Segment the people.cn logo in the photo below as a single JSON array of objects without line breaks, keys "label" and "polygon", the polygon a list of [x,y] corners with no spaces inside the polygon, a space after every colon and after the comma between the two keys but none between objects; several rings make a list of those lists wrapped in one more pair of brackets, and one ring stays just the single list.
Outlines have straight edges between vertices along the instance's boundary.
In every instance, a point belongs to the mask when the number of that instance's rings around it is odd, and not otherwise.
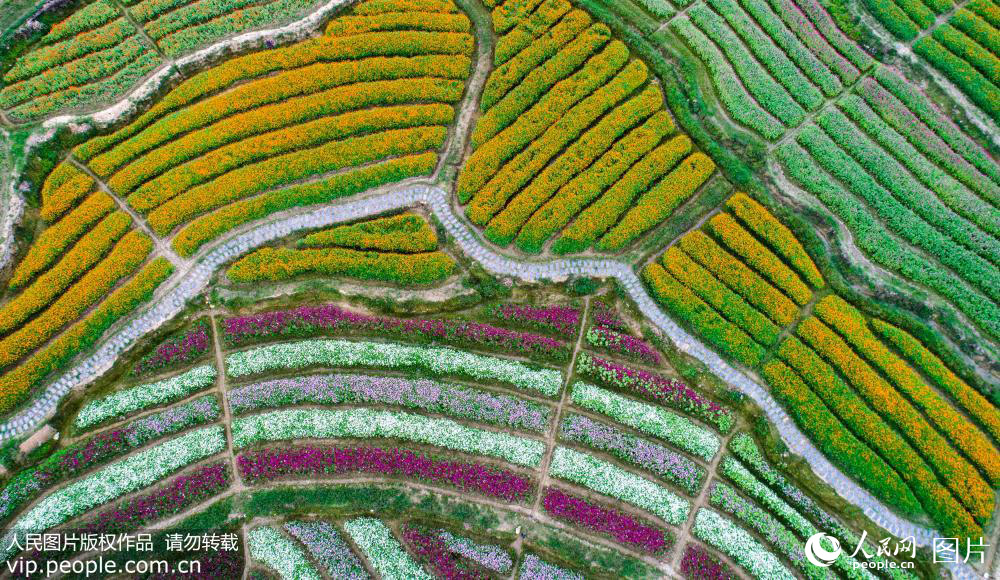
[{"label": "people.cn logo", "polygon": [[[820,567],[828,567],[832,565],[840,555],[842,551],[839,541],[834,537],[821,532],[811,536],[807,541],[805,545],[805,553],[806,557],[811,564]],[[820,542],[825,539],[833,546],[833,550],[828,550]]]}]

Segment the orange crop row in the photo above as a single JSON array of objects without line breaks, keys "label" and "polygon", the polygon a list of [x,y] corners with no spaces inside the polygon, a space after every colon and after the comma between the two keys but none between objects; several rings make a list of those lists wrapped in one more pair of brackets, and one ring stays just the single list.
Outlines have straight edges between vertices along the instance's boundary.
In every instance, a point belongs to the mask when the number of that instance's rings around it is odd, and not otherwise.
[{"label": "orange crop row", "polygon": [[42,186],[41,195],[42,200],[40,214],[45,221],[52,222],[58,218],[88,194],[94,191],[96,184],[92,178],[69,161],[62,161],[49,175]]},{"label": "orange crop row", "polygon": [[545,0],[531,15],[521,18],[516,26],[497,40],[494,52],[494,65],[498,66],[506,62],[513,56],[533,43],[534,39],[546,32],[551,26],[565,14],[571,10],[572,6],[568,0]]},{"label": "orange crop row", "polygon": [[372,250],[408,253],[430,252],[438,247],[438,240],[436,232],[422,216],[411,213],[405,213],[400,215],[364,221],[356,224],[335,227],[309,234],[298,243],[299,248],[313,248],[335,246],[363,250]]},{"label": "orange crop row", "polygon": [[468,32],[470,28],[470,21],[466,15],[459,13],[455,14],[430,12],[389,12],[376,15],[347,15],[331,20],[326,29],[325,34],[329,36],[347,36],[365,33],[383,31],[416,30],[448,32]]},{"label": "orange crop row", "polygon": [[235,282],[282,281],[306,274],[320,274],[326,276],[342,276],[404,285],[427,284],[443,280],[452,274],[455,268],[454,260],[442,252],[407,254],[356,251],[344,248],[304,249],[277,248],[262,248],[239,260],[229,268],[227,276]]}]

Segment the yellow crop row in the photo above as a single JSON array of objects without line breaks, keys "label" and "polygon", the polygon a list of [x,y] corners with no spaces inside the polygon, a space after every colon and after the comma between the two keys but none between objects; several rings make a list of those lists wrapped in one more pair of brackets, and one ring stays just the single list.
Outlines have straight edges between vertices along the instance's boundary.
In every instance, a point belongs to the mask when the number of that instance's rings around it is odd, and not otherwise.
[{"label": "yellow crop row", "polygon": [[723,212],[716,215],[708,222],[707,227],[725,246],[738,255],[748,264],[764,275],[775,285],[801,306],[807,304],[813,295],[808,287],[783,261],[757,240],[748,232],[729,214]]},{"label": "yellow crop row", "polygon": [[560,254],[573,253],[587,249],[625,213],[636,197],[672,168],[691,151],[692,145],[690,138],[685,135],[679,135],[659,146],[636,163],[609,189],[595,202],[584,210],[561,234],[553,245],[553,252]]},{"label": "yellow crop row", "polygon": [[125,233],[131,225],[131,218],[124,212],[116,211],[104,219],[77,243],[47,272],[43,274],[22,292],[0,307],[0,335],[18,327],[32,315],[47,306],[78,278],[100,260]]},{"label": "yellow crop row", "polygon": [[543,0],[507,0],[493,10],[492,15],[492,20],[494,29],[497,34],[504,34],[538,7]]},{"label": "yellow crop row", "polygon": [[923,410],[927,417],[961,450],[984,472],[991,483],[996,484],[1000,475],[1000,454],[983,433],[945,401],[925,383],[918,373],[892,352],[871,332],[862,314],[839,297],[830,294],[815,305],[815,312],[852,345],[865,358],[881,370],[897,388],[904,392],[916,406]]},{"label": "yellow crop row", "polygon": [[502,164],[513,156],[555,122],[572,106],[604,84],[624,65],[628,58],[628,51],[621,42],[614,41],[605,50],[591,58],[578,72],[559,82],[543,96],[526,112],[518,117],[516,121],[473,152],[459,177],[457,189],[460,203],[465,203],[495,175]]},{"label": "yellow crop row", "polygon": [[[554,192],[579,172],[589,166],[597,157],[605,152],[625,131],[642,122],[662,106],[663,98],[658,88],[650,85],[638,95],[615,107],[576,140],[510,201],[505,208],[490,221],[485,233],[488,238],[500,245],[508,245],[524,223],[540,205],[548,200]],[[574,115],[577,109],[573,108],[568,115]]]},{"label": "yellow crop row", "polygon": [[54,224],[41,232],[28,249],[27,253],[14,270],[9,283],[10,289],[16,289],[24,286],[37,274],[49,266],[62,254],[64,250],[83,235],[86,231],[115,207],[115,202],[103,192],[96,192],[85,199],[77,208]]},{"label": "yellow crop row", "polygon": [[435,12],[450,13],[459,12],[452,0],[369,0],[354,7],[354,13],[361,15],[372,15],[393,12]]},{"label": "yellow crop row", "polygon": [[151,239],[139,232],[133,231],[122,239],[107,257],[64,292],[56,301],[37,317],[0,341],[0,368],[8,366],[37,348],[67,323],[77,318],[114,287],[116,282],[134,271],[145,259],[152,249]]},{"label": "yellow crop row", "polygon": [[814,263],[793,233],[763,206],[743,193],[737,193],[728,200],[726,206],[739,220],[777,252],[814,288],[823,288],[825,283]]},{"label": "yellow crop row", "polygon": [[992,514],[994,496],[992,490],[971,464],[958,455],[943,437],[932,428],[919,412],[876,372],[857,356],[850,347],[831,330],[815,317],[810,317],[799,324],[796,332],[845,375],[850,383],[877,409],[896,425],[900,430],[940,473],[944,482],[977,520],[984,521]]},{"label": "yellow crop row", "polygon": [[589,203],[597,198],[615,183],[633,164],[656,146],[662,138],[673,132],[674,127],[670,114],[661,109],[639,127],[632,130],[617,142],[589,167],[560,188],[558,192],[535,212],[519,233],[516,242],[519,248],[527,252],[539,252],[544,242],[557,231],[562,228]]},{"label": "yellow crop row", "polygon": [[51,223],[72,207],[81,199],[95,190],[96,184],[93,179],[68,160],[64,160],[49,175],[43,184],[41,192],[42,203],[40,212],[42,219]]},{"label": "yellow crop row", "polygon": [[749,367],[756,367],[761,363],[766,353],[765,349],[746,333],[722,317],[712,308],[667,272],[660,264],[651,263],[642,270],[643,278],[652,291],[655,298],[671,312],[679,316],[714,346],[727,355]]},{"label": "yellow crop row", "polygon": [[979,421],[996,440],[1000,440],[1000,414],[989,401],[955,374],[944,362],[908,333],[892,325],[877,319],[872,319],[871,323],[876,332],[902,352],[909,362],[922,371],[939,387],[955,398],[969,414]]},{"label": "yellow crop row", "polygon": [[[449,105],[410,105],[395,107],[365,108],[288,127],[262,134],[216,149],[175,168],[145,184],[128,198],[128,203],[137,210],[146,213],[195,186],[208,182],[229,171],[290,152],[320,145],[340,139],[383,130],[428,125],[448,125],[454,118],[454,109]],[[333,101],[344,109],[352,108],[361,100],[370,98],[375,101],[381,101],[380,92],[373,93],[357,87],[342,98]],[[426,84],[409,82],[417,90],[428,88]],[[420,98],[418,93],[412,93],[411,97]]]},{"label": "yellow crop row", "polygon": [[429,174],[434,170],[437,160],[437,153],[427,152],[414,155],[404,156],[334,175],[324,180],[272,191],[229,205],[197,219],[177,233],[172,242],[174,249],[183,256],[190,256],[205,243],[240,225],[260,219],[278,211],[296,207],[326,202],[388,183],[398,181],[412,176]]},{"label": "yellow crop row", "polygon": [[[296,96],[347,83],[383,78],[383,72],[370,66],[358,67],[359,63],[351,62],[338,69],[331,69],[331,74],[321,74],[313,69],[298,69],[286,71],[238,86],[167,116],[146,128],[133,138],[92,159],[89,164],[99,175],[108,176],[120,166],[152,148],[188,131],[201,127],[222,118],[269,103],[278,102]],[[474,42],[469,34],[407,31],[365,34],[336,39],[325,37],[331,49],[324,60],[355,59],[370,55],[414,56],[428,54],[470,55]],[[340,72],[342,76],[332,76],[334,72]]]},{"label": "yellow crop row", "polygon": [[436,232],[422,216],[411,213],[405,213],[400,215],[370,220],[355,224],[335,227],[309,234],[297,243],[300,248],[311,248],[335,246],[364,250],[410,253],[428,252],[437,248],[438,240]]},{"label": "yellow crop row", "polygon": [[161,257],[149,263],[134,277],[113,292],[84,319],[74,324],[44,347],[36,351],[19,365],[0,377],[0,412],[8,412],[24,399],[46,376],[89,347],[115,322],[134,312],[139,305],[149,299],[153,292],[173,271],[172,263]]},{"label": "yellow crop row", "polygon": [[467,16],[460,13],[416,12],[389,12],[376,15],[345,15],[331,20],[324,33],[329,36],[347,36],[372,32],[385,31],[418,30],[446,32],[468,32],[470,28],[470,22]]},{"label": "yellow crop row", "polygon": [[532,14],[521,19],[515,27],[497,40],[494,52],[494,64],[498,66],[504,63],[523,49],[530,45],[535,39],[546,31],[560,18],[571,10],[572,6],[568,0],[545,0]]},{"label": "yellow crop row", "polygon": [[297,151],[265,160],[230,172],[206,184],[194,188],[172,199],[149,214],[147,223],[160,235],[164,235],[180,224],[199,214],[275,186],[327,172],[368,163],[388,156],[440,148],[447,135],[447,128],[439,126],[431,126],[386,131],[324,144],[315,148]]},{"label": "yellow crop row", "polygon": [[647,80],[648,71],[640,61],[633,61],[611,80],[572,107],[553,124],[545,128],[544,132],[501,168],[489,182],[475,194],[467,208],[467,214],[473,222],[481,225],[486,224],[491,217],[505,205],[508,199],[540,171],[547,162],[605,112],[630,94]]},{"label": "yellow crop row", "polygon": [[797,306],[783,294],[754,272],[719,246],[705,234],[699,230],[685,235],[679,242],[684,250],[712,272],[719,279],[754,305],[780,326],[787,326],[794,320],[798,312]]},{"label": "yellow crop row", "polygon": [[726,318],[745,331],[766,347],[775,344],[782,330],[749,304],[740,296],[718,281],[715,277],[687,255],[677,246],[671,246],[661,258],[663,265],[678,281],[689,288]]},{"label": "yellow crop row", "polygon": [[[112,190],[121,194],[130,193],[177,164],[197,157],[207,151],[247,137],[317,118],[371,105],[440,100],[452,103],[460,99],[465,86],[461,79],[468,73],[468,59],[437,55],[431,57],[379,58],[349,63],[318,64],[306,68],[335,86],[227,116],[199,129],[185,118],[188,113],[171,116],[176,128],[166,127],[146,145],[130,143],[134,151],[145,151],[120,169],[107,181]],[[186,132],[181,137],[162,142],[162,136]],[[145,133],[135,140],[154,137]],[[189,111],[197,117],[199,113],[192,107]]]},{"label": "yellow crop row", "polygon": [[668,217],[676,208],[693,195],[702,184],[711,176],[715,169],[715,163],[706,155],[700,152],[696,152],[685,159],[655,186],[643,194],[636,203],[612,229],[600,239],[595,248],[604,251],[618,251],[641,235]]},{"label": "yellow crop row", "polygon": [[229,268],[227,274],[230,279],[237,282],[282,281],[306,274],[320,274],[326,276],[341,276],[406,285],[427,284],[443,280],[452,274],[455,268],[454,260],[442,252],[407,254],[355,251],[344,248],[307,249],[274,248],[262,248],[239,260]]},{"label": "yellow crop row", "polygon": [[496,68],[489,75],[481,97],[481,109],[486,112],[514,87],[518,85],[524,77],[558,52],[561,48],[569,43],[591,24],[591,19],[583,10],[573,10],[560,20],[558,24],[534,41],[526,48],[509,60]]},{"label": "yellow crop row", "polygon": [[816,393],[821,393],[823,398],[848,426],[886,459],[906,482],[942,531],[948,528],[955,528],[965,531],[978,529],[978,525],[970,514],[941,482],[927,463],[901,435],[885,422],[885,418],[892,412],[892,408],[878,407],[873,410],[851,390],[830,366],[814,351],[792,336],[783,341],[779,346],[778,355],[807,381]]}]

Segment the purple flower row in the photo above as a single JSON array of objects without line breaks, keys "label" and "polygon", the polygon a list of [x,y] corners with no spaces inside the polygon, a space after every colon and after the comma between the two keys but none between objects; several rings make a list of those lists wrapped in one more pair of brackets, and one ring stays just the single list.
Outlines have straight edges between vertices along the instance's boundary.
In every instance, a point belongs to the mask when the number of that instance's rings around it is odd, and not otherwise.
[{"label": "purple flower row", "polygon": [[488,314],[493,317],[504,321],[535,328],[540,330],[558,333],[568,338],[575,338],[577,330],[581,321],[581,312],[577,308],[557,306],[543,307],[537,307],[513,304],[501,304],[489,308]]},{"label": "purple flower row", "polygon": [[208,351],[211,343],[208,320],[199,320],[185,333],[178,337],[166,340],[138,362],[132,370],[133,377],[156,371],[172,366],[190,363]]},{"label": "purple flower row", "polygon": [[453,319],[407,319],[395,317],[371,315],[347,310],[333,305],[307,306],[289,310],[267,312],[223,320],[226,344],[237,345],[278,337],[303,337],[331,331],[352,332],[477,348],[497,350],[561,361],[569,360],[570,348],[565,342],[535,333],[521,332],[486,324]]},{"label": "purple flower row", "polygon": [[706,475],[705,470],[688,458],[660,445],[626,433],[613,426],[598,422],[581,415],[571,414],[564,419],[561,428],[561,435],[563,439],[580,443],[609,453],[619,458],[634,464],[682,487],[693,495],[700,489]]},{"label": "purple flower row", "polygon": [[601,326],[621,331],[628,331],[628,328],[616,312],[601,302],[594,302],[592,306],[592,319],[595,325]]},{"label": "purple flower row", "polygon": [[417,559],[430,565],[436,577],[448,580],[484,579],[488,576],[470,567],[467,563],[453,559],[444,541],[438,535],[426,534],[414,527],[408,525],[403,528],[403,542],[417,558]]},{"label": "purple flower row", "polygon": [[473,463],[437,460],[413,451],[402,449],[383,449],[371,447],[345,448],[321,448],[307,446],[291,449],[268,449],[240,454],[236,461],[243,479],[255,483],[286,476],[315,476],[327,474],[367,473],[415,478],[423,481],[452,485],[463,491],[476,492],[510,501],[520,501],[528,497],[532,489],[532,481],[505,469]]},{"label": "purple flower row", "polygon": [[608,534],[624,545],[629,545],[651,553],[657,553],[668,549],[673,540],[670,534],[664,530],[644,523],[624,513],[567,493],[557,488],[553,487],[546,490],[543,502],[544,509],[558,518],[564,519],[602,534]]},{"label": "purple flower row", "polygon": [[370,578],[357,556],[332,524],[324,521],[293,521],[285,524],[284,529],[304,544],[315,560],[323,566],[332,578],[347,580],[365,580]]},{"label": "purple flower row", "polygon": [[605,386],[633,391],[671,407],[685,412],[716,426],[721,432],[726,433],[732,428],[734,419],[731,411],[704,397],[683,383],[640,369],[634,369],[582,351],[577,358],[576,372],[596,381]]},{"label": "purple flower row", "polygon": [[697,544],[689,543],[681,559],[680,571],[684,578],[691,580],[735,580],[739,577],[729,566],[722,562],[710,553],[703,547]]},{"label": "purple flower row", "polygon": [[17,474],[0,493],[0,519],[5,518],[21,505],[45,488],[126,453],[153,440],[195,425],[206,423],[216,419],[221,412],[215,395],[207,395],[194,401],[156,413],[73,444],[45,459],[36,467]]},{"label": "purple flower row", "polygon": [[601,348],[607,351],[615,353],[652,365],[659,364],[661,360],[659,353],[641,339],[603,326],[593,326],[586,334],[586,341],[592,346]]},{"label": "purple flower row", "polygon": [[455,416],[475,421],[521,429],[544,431],[548,426],[550,411],[548,407],[507,395],[491,393],[457,385],[447,384],[431,380],[349,374],[328,374],[273,380],[253,384],[233,390],[228,396],[233,412],[240,413],[267,407],[302,404],[377,403],[397,405]]}]

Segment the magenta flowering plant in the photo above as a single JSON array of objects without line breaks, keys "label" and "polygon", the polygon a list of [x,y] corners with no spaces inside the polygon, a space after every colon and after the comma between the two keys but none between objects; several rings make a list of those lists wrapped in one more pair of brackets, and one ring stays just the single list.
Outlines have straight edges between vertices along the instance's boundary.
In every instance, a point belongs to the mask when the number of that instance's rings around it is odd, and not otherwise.
[{"label": "magenta flowering plant", "polygon": [[562,306],[537,307],[515,304],[499,304],[487,308],[487,314],[491,317],[520,326],[525,326],[544,331],[556,333],[570,339],[575,338],[581,321],[581,311],[577,308]]},{"label": "magenta flowering plant", "polygon": [[404,477],[453,486],[463,491],[478,493],[512,502],[524,500],[530,496],[534,484],[527,478],[502,468],[475,463],[436,459],[415,451],[403,449],[383,449],[375,447],[325,447],[302,446],[288,449],[266,449],[242,453],[237,458],[237,465],[243,479],[251,483],[259,483],[278,478],[363,473],[377,474],[395,477]]},{"label": "magenta flowering plant", "polygon": [[535,333],[517,331],[492,325],[456,319],[413,319],[373,315],[352,311],[333,305],[305,306],[289,310],[281,310],[225,319],[223,323],[224,339],[228,345],[237,346],[274,338],[305,337],[328,333],[354,333],[404,339],[410,341],[510,352],[560,362],[569,361],[570,347],[566,342]]},{"label": "magenta flowering plant", "polygon": [[566,520],[599,533],[609,535],[619,542],[652,553],[658,553],[669,549],[674,539],[667,531],[646,523],[622,512],[595,502],[591,502],[552,486],[544,491],[543,506],[545,510],[557,518]]},{"label": "magenta flowering plant", "polygon": [[196,322],[184,333],[166,340],[161,343],[151,352],[138,361],[131,371],[132,376],[138,376],[157,371],[190,363],[207,353],[211,344],[208,320],[202,319]]},{"label": "magenta flowering plant", "polygon": [[686,548],[681,560],[680,570],[683,577],[689,580],[735,580],[739,577],[730,567],[711,554],[703,547],[694,543],[689,543]]},{"label": "magenta flowering plant", "polygon": [[732,428],[734,420],[732,411],[702,396],[682,382],[640,369],[636,369],[581,351],[577,357],[576,372],[595,381],[603,386],[631,391],[675,409],[682,411],[713,425],[725,434]]},{"label": "magenta flowering plant", "polygon": [[624,332],[628,332],[628,327],[613,309],[601,302],[593,302],[591,310],[591,319],[595,325],[605,327]]},{"label": "magenta flowering plant", "polygon": [[451,580],[485,579],[490,577],[481,571],[477,570],[467,562],[453,557],[444,540],[436,534],[426,533],[410,524],[403,527],[403,543],[416,558],[416,559],[429,565],[436,577]]},{"label": "magenta flowering plant", "polygon": [[604,326],[593,326],[586,332],[586,340],[589,345],[651,365],[660,364],[661,356],[656,350],[641,339]]}]

